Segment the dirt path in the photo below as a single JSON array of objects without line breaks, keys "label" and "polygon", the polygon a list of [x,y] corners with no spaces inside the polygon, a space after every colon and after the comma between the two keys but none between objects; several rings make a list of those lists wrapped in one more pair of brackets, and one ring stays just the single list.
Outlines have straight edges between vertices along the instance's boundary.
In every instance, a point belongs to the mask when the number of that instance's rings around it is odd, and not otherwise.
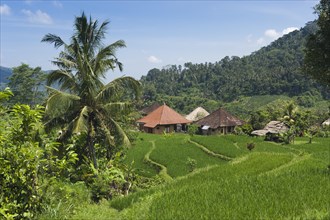
[{"label": "dirt path", "polygon": [[191,140],[187,140],[190,142],[188,143],[191,143],[198,147],[206,153],[211,156],[219,158],[223,160],[230,161],[233,159],[233,158],[220,154],[214,152],[210,150],[204,146],[198,143]]},{"label": "dirt path", "polygon": [[148,163],[153,166],[156,166],[160,170],[158,175],[166,181],[170,181],[174,179],[167,173],[167,168],[165,166],[150,159],[150,155],[155,148],[156,148],[155,143],[155,141],[149,141],[152,143],[152,147],[151,148],[146,154],[144,158],[144,160]]}]

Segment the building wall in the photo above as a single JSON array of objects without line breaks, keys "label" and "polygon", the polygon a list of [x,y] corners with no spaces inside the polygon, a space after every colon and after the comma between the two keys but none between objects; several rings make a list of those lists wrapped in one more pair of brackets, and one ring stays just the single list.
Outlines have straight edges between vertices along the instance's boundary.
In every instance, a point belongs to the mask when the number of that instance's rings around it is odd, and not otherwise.
[{"label": "building wall", "polygon": [[227,127],[219,127],[215,129],[208,128],[210,129],[207,131],[203,131],[203,134],[211,135],[220,134],[229,134],[234,132],[234,130],[235,126],[231,126]]},{"label": "building wall", "polygon": [[147,133],[159,134],[163,134],[165,130],[166,133],[170,133],[175,132],[175,129],[176,125],[159,125],[154,128],[143,127],[143,129],[139,129]]}]

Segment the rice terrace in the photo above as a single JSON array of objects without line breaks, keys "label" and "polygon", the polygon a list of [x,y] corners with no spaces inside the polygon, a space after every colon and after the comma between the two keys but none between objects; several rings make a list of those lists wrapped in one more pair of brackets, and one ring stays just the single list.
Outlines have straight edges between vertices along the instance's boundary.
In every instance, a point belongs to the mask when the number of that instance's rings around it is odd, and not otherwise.
[{"label": "rice terrace", "polygon": [[[139,192],[130,196],[111,201],[110,206],[118,210],[123,219],[278,219],[329,219],[329,194],[330,190],[329,177],[329,138],[317,138],[314,143],[308,144],[307,138],[298,138],[295,144],[285,145],[262,141],[262,139],[231,135],[225,136],[201,136],[175,135],[167,137],[141,134],[137,143],[127,154],[126,163],[134,162],[133,166],[143,175],[159,175],[166,183],[162,186]],[[253,140],[255,147],[251,152],[246,148],[246,143]],[[153,165],[150,161],[155,162],[161,166]],[[217,156],[222,154],[226,159]],[[192,159],[195,163],[191,164]]]}]

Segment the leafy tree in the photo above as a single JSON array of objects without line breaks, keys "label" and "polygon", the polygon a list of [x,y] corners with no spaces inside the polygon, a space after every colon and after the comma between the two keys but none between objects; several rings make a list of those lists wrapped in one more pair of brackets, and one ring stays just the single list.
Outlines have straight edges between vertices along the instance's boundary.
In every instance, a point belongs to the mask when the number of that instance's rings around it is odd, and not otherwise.
[{"label": "leafy tree", "polygon": [[42,87],[43,83],[45,83],[46,77],[47,75],[42,71],[40,67],[32,68],[27,64],[22,63],[20,66],[13,68],[12,74],[9,78],[9,82],[8,85],[14,93],[14,97],[10,98],[10,103],[17,103],[33,105],[40,104],[44,101],[45,96],[46,92]]},{"label": "leafy tree", "polygon": [[72,169],[72,165],[77,161],[77,155],[69,149],[64,156],[60,158],[53,154],[57,149],[58,143],[54,142],[43,132],[44,130],[42,119],[44,111],[44,107],[38,105],[34,108],[24,104],[16,104],[11,108],[1,105],[1,104],[12,96],[11,90],[7,89],[0,92],[0,188],[0,219],[31,219],[35,218],[37,213],[41,210],[48,201],[44,196],[48,188],[52,183],[51,179],[62,179],[66,177],[63,174]]},{"label": "leafy tree", "polygon": [[315,34],[310,35],[306,45],[305,55],[304,62],[304,68],[306,73],[307,73],[320,82],[325,84],[329,86],[330,84],[330,0],[321,0],[319,4],[315,8],[315,13],[319,16],[317,21],[318,29]]},{"label": "leafy tree", "polygon": [[60,69],[50,72],[47,83],[49,86],[56,81],[59,85],[59,90],[49,87],[51,94],[47,101],[46,111],[50,119],[49,124],[55,125],[66,123],[62,137],[69,136],[74,133],[86,135],[86,141],[84,151],[79,153],[87,156],[92,161],[95,168],[97,168],[97,160],[94,146],[97,140],[96,137],[101,136],[106,142],[109,157],[111,148],[122,144],[129,145],[129,140],[124,131],[116,120],[122,115],[124,115],[128,112],[130,105],[130,98],[139,98],[140,83],[131,77],[124,77],[118,78],[109,83],[104,85],[102,81],[105,77],[106,72],[117,67],[122,71],[122,64],[118,60],[115,53],[117,49],[125,47],[125,41],[119,40],[109,45],[104,46],[102,42],[104,39],[109,22],[106,21],[101,24],[96,20],[88,19],[83,12],[82,15],[76,18],[74,24],[74,31],[69,44],[65,43],[59,36],[52,34],[48,34],[43,37],[42,42],[53,43],[55,48],[64,47],[59,56],[53,63]]}]

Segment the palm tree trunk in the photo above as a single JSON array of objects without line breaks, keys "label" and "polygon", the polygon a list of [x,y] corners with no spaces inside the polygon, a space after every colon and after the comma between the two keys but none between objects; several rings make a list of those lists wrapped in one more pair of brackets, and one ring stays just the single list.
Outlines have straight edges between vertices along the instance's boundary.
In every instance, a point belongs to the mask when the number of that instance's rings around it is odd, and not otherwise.
[{"label": "palm tree trunk", "polygon": [[97,169],[98,169],[97,161],[96,156],[94,145],[94,140],[92,132],[92,127],[91,123],[89,123],[90,125],[88,130],[87,139],[88,140],[86,140],[89,153],[89,156],[90,158],[93,162],[94,168]]}]

